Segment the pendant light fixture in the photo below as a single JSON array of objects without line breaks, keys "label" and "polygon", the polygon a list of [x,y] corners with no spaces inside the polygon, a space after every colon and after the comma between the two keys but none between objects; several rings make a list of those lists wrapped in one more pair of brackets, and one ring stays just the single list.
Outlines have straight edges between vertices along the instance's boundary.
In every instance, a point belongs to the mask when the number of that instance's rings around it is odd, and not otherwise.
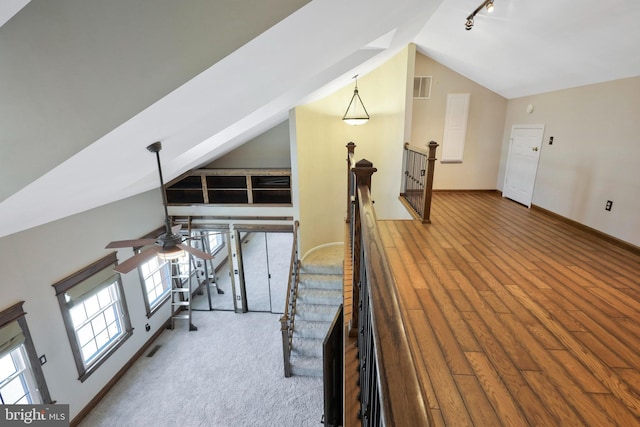
[{"label": "pendant light fixture", "polygon": [[363,124],[367,122],[370,117],[361,99],[358,91],[357,80],[358,75],[355,75],[354,78],[356,80],[354,92],[346,111],[342,119],[345,123],[354,126]]}]

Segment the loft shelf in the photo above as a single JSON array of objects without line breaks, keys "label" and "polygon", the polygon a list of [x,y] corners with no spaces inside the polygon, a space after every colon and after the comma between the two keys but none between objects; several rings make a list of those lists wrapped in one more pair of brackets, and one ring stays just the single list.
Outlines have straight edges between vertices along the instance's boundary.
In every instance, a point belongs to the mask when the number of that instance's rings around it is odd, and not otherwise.
[{"label": "loft shelf", "polygon": [[267,205],[288,206],[292,205],[291,188],[291,169],[198,169],[189,172],[168,183],[165,187],[168,204],[176,206],[191,205]]}]

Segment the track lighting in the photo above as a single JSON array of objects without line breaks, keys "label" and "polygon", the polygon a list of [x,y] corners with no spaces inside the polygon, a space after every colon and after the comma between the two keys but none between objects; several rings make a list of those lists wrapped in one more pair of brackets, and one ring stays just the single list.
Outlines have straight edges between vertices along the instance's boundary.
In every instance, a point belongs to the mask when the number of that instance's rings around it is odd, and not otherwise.
[{"label": "track lighting", "polygon": [[467,18],[467,20],[465,24],[465,29],[467,30],[471,30],[474,24],[474,20],[472,16],[471,18]]},{"label": "track lighting", "polygon": [[472,30],[474,23],[474,19],[477,13],[479,13],[485,7],[488,13],[492,13],[494,10],[494,0],[485,0],[466,18],[465,27],[466,30]]},{"label": "track lighting", "polygon": [[493,0],[491,0],[486,4],[486,8],[488,13],[492,13],[494,11],[494,7]]}]

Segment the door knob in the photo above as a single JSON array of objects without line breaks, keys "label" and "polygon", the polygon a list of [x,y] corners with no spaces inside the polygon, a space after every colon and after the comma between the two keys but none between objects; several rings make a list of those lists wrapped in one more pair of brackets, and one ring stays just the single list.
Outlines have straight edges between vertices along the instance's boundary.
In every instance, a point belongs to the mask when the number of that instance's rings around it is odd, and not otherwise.
[{"label": "door knob", "polygon": [[537,152],[538,151],[538,147],[533,147],[532,150]]}]

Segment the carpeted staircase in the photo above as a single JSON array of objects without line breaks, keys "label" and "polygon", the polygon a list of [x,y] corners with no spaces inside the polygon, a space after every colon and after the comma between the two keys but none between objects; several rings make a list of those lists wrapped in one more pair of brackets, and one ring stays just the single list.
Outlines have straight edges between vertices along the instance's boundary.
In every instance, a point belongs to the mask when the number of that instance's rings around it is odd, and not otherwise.
[{"label": "carpeted staircase", "polygon": [[322,376],[322,346],[324,338],[336,313],[339,306],[343,301],[343,272],[344,246],[341,242],[313,248],[301,261],[297,302],[297,306],[292,344],[291,361],[292,374],[302,376]]}]

